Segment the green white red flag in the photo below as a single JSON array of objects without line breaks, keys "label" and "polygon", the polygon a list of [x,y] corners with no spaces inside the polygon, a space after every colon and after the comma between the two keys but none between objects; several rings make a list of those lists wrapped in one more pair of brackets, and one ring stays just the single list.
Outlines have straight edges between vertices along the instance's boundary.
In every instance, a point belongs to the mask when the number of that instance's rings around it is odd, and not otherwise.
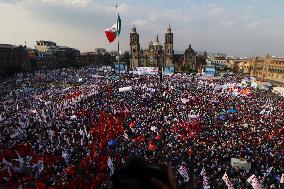
[{"label": "green white red flag", "polygon": [[112,43],[116,38],[116,37],[120,35],[121,29],[121,19],[118,13],[118,16],[116,24],[115,24],[110,28],[105,29],[105,34],[109,42]]}]

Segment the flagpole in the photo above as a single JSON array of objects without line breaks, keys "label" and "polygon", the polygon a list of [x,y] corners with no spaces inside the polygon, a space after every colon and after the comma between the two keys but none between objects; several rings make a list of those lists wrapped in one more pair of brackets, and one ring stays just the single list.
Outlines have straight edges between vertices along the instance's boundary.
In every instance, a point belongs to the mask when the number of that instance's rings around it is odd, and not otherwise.
[{"label": "flagpole", "polygon": [[[120,43],[119,39],[120,37],[118,34],[118,59],[119,73],[119,83],[120,81],[120,55],[119,50],[120,52],[120,46],[119,41]],[[118,10],[118,6],[116,3],[116,11],[117,15],[119,15]]]},{"label": "flagpole", "polygon": [[118,59],[119,73],[119,82],[120,80],[120,57],[119,48],[120,50],[119,41],[119,36],[118,38]]}]

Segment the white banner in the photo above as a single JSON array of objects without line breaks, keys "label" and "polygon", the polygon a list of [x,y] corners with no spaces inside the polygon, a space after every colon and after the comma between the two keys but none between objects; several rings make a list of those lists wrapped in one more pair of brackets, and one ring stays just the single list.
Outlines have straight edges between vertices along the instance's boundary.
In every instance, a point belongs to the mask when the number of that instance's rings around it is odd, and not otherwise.
[{"label": "white banner", "polygon": [[136,70],[138,71],[134,72],[140,75],[157,75],[158,73],[158,69],[159,71],[158,67],[137,67]]},{"label": "white banner", "polygon": [[252,176],[247,179],[247,183],[248,181],[252,186],[254,189],[264,189],[264,188],[259,181],[255,175],[253,174]]},{"label": "white banner", "polygon": [[228,189],[234,189],[233,185],[228,176],[226,172],[225,173],[222,178],[224,182],[225,182],[228,187]]}]

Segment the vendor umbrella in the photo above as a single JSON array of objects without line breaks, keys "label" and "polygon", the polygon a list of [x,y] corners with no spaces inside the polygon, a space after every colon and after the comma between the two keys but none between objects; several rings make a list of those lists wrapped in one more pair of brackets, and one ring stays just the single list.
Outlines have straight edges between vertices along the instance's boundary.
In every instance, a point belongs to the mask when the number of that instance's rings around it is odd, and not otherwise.
[{"label": "vendor umbrella", "polygon": [[148,146],[148,150],[151,151],[155,151],[159,148],[155,145],[153,144],[151,144]]},{"label": "vendor umbrella", "polygon": [[117,140],[113,139],[114,140],[110,140],[108,143],[109,146],[113,146],[117,144]]},{"label": "vendor umbrella", "polygon": [[131,122],[133,123],[130,123],[129,127],[133,128],[134,126],[135,128],[135,122]]},{"label": "vendor umbrella", "polygon": [[236,109],[232,108],[227,111],[229,113],[237,113],[238,111]]},{"label": "vendor umbrella", "polygon": [[137,127],[142,127],[142,124],[141,123],[137,123],[136,126]]},{"label": "vendor umbrella", "polygon": [[224,121],[226,120],[226,116],[225,115],[221,115],[219,118]]}]

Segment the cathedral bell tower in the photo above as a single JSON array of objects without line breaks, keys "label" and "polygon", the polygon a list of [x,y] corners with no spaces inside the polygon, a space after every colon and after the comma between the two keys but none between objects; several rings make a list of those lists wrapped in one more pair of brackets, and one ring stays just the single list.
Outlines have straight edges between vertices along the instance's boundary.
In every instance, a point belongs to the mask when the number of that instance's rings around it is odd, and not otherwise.
[{"label": "cathedral bell tower", "polygon": [[165,41],[164,48],[165,62],[165,66],[173,66],[174,51],[173,46],[173,32],[172,34],[170,24],[165,34]]},{"label": "cathedral bell tower", "polygon": [[139,57],[140,59],[139,55],[140,51],[139,34],[136,31],[136,27],[134,26],[131,33],[130,34],[130,65],[132,69],[134,69],[139,66]]}]

